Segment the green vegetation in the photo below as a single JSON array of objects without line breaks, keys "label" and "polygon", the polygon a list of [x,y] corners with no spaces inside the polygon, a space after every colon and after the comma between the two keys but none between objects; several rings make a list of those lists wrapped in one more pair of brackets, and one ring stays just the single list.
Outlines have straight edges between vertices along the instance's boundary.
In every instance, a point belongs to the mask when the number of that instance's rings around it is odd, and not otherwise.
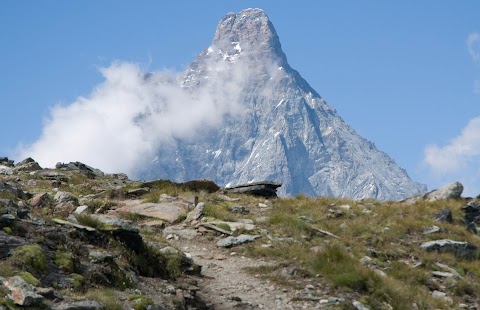
[{"label": "green vegetation", "polygon": [[12,260],[15,264],[19,265],[22,268],[34,274],[43,274],[46,270],[46,258],[44,253],[40,246],[33,244],[31,245],[27,245],[21,246],[17,248],[13,251]]},{"label": "green vegetation", "polygon": [[139,295],[133,295],[129,297],[129,300],[134,301],[135,301],[134,310],[146,310],[149,305],[153,305],[154,304],[152,299]]},{"label": "green vegetation", "polygon": [[0,260],[0,276],[3,277],[9,277],[14,276],[16,271],[11,259],[3,259],[5,260]]},{"label": "green vegetation", "polygon": [[164,279],[175,279],[179,277],[183,274],[185,266],[190,266],[190,264],[182,252],[176,253],[162,253],[158,250],[150,246],[146,245],[144,251],[141,253],[127,252],[126,254],[129,261],[132,266],[137,269],[140,275],[148,277],[160,277]]},{"label": "green vegetation", "polygon": [[96,288],[98,289],[91,289],[86,292],[82,297],[95,300],[103,305],[105,310],[121,310],[123,309],[122,304],[121,304],[117,301],[117,297],[115,291],[110,289],[100,289]]},{"label": "green vegetation", "polygon": [[70,275],[74,281],[73,284],[73,288],[77,290],[78,290],[84,287],[87,282],[87,280],[82,275],[74,273],[73,273]]},{"label": "green vegetation", "polygon": [[231,231],[231,227],[228,224],[224,223],[220,223],[216,225],[217,227],[226,231]]},{"label": "green vegetation", "polygon": [[3,227],[3,231],[8,234],[9,234],[9,235],[13,233],[13,232],[12,228],[8,227]]},{"label": "green vegetation", "polygon": [[19,276],[29,284],[34,285],[32,286],[40,287],[41,285],[40,281],[34,276],[30,273],[26,271],[22,271],[17,274]]},{"label": "green vegetation", "polygon": [[228,207],[230,206],[230,203],[221,201],[223,202],[209,203],[205,204],[204,212],[205,216],[220,220],[227,221],[235,221],[236,219],[236,215],[228,211]]},{"label": "green vegetation", "polygon": [[126,212],[119,212],[118,214],[122,219],[129,220],[133,222],[140,222],[149,219],[153,219],[151,218],[138,213]]},{"label": "green vegetation", "polygon": [[77,214],[75,217],[80,224],[82,225],[100,229],[104,227],[104,224],[101,222],[96,218],[88,214]]},{"label": "green vegetation", "polygon": [[55,254],[55,258],[54,261],[56,265],[60,268],[65,271],[69,271],[69,272],[73,271],[74,266],[73,261],[73,255],[70,253],[64,250],[57,250]]}]

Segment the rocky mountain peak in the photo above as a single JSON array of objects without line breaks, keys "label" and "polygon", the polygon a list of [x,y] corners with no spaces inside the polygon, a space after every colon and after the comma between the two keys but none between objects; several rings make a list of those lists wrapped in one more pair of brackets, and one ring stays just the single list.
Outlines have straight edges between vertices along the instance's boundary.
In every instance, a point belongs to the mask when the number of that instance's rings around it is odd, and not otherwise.
[{"label": "rocky mountain peak", "polygon": [[338,114],[288,63],[277,34],[267,15],[261,9],[249,9],[236,13],[229,13],[219,22],[212,44],[202,52],[179,78],[180,85],[194,96],[208,91],[210,100],[222,114],[220,123],[215,127],[204,128],[194,139],[176,139],[171,146],[160,148],[154,159],[139,173],[143,179],[169,178],[178,181],[206,178],[226,187],[263,181],[272,181],[283,183],[278,195],[294,195],[302,193],[307,195],[358,198],[375,198],[383,200],[396,200],[426,192],[426,187],[411,180],[405,171],[401,168],[386,154],[377,149],[374,144],[357,134]]},{"label": "rocky mountain peak", "polygon": [[241,52],[247,54],[259,56],[262,55],[275,56],[281,60],[286,61],[286,57],[281,48],[279,38],[273,25],[263,10],[254,8],[256,9],[247,9],[237,13],[228,13],[218,24],[214,37],[212,46],[225,52],[231,51],[235,53]]}]

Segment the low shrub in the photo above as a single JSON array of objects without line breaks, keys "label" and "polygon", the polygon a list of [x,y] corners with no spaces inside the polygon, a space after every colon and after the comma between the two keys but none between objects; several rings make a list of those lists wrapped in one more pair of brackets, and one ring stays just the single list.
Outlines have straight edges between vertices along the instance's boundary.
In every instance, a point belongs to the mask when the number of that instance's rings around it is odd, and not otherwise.
[{"label": "low shrub", "polygon": [[35,244],[27,245],[21,246],[17,248],[13,251],[12,260],[17,265],[33,274],[43,274],[46,270],[46,257],[41,247]]},{"label": "low shrub", "polygon": [[34,285],[32,286],[40,287],[41,285],[40,281],[34,276],[30,273],[26,271],[22,271],[17,274],[19,276],[29,284]]}]

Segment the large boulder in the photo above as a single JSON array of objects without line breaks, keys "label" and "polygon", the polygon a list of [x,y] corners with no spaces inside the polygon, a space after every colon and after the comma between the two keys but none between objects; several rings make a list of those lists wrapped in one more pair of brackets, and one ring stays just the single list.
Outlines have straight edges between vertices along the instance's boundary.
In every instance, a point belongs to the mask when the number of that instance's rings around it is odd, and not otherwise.
[{"label": "large boulder", "polygon": [[116,209],[115,212],[122,212],[142,215],[148,217],[155,218],[167,221],[170,223],[174,223],[180,220],[187,210],[187,206],[180,203],[138,203],[140,204],[127,205]]},{"label": "large boulder", "polygon": [[14,170],[17,171],[24,171],[28,172],[40,170],[42,169],[41,167],[36,161],[29,157],[29,158],[26,159],[16,164]]},{"label": "large boulder", "polygon": [[24,279],[19,276],[15,276],[5,280],[3,284],[6,287],[11,291],[9,297],[13,300],[14,304],[25,307],[29,307],[36,308],[33,306],[38,306],[44,301],[44,297],[36,293],[33,285],[27,283]]},{"label": "large boulder", "polygon": [[29,201],[32,206],[32,207],[36,208],[40,207],[44,207],[48,205],[50,201],[50,197],[49,197],[48,193],[38,193],[32,198]]},{"label": "large boulder", "polygon": [[68,192],[59,191],[55,194],[54,198],[54,202],[56,205],[61,204],[68,203],[70,202],[78,206],[78,200],[75,196]]},{"label": "large boulder", "polygon": [[14,167],[14,162],[13,160],[9,160],[8,157],[0,157],[0,165],[6,166],[9,167]]},{"label": "large boulder", "polygon": [[71,162],[66,164],[64,163],[57,163],[55,168],[59,170],[66,171],[74,171],[79,172],[85,175],[90,178],[101,177],[105,176],[104,175],[104,174],[101,170],[91,167],[80,162]]},{"label": "large boulder", "polygon": [[458,199],[460,198],[464,188],[462,184],[458,182],[453,182],[439,189],[427,193],[422,197],[426,200],[429,201],[433,201],[449,199]]},{"label": "large boulder", "polygon": [[440,253],[449,253],[453,254],[457,257],[471,260],[479,258],[478,253],[478,248],[474,245],[467,242],[461,242],[448,239],[443,239],[441,240],[436,240],[422,243],[421,247],[428,251]]},{"label": "large boulder", "polygon": [[480,201],[476,200],[477,201],[472,201],[467,204],[468,205],[461,207],[464,212],[464,218],[463,220],[468,230],[474,233],[477,233],[477,227],[480,223]]},{"label": "large boulder", "polygon": [[14,171],[13,169],[7,166],[1,165],[0,166],[0,175],[12,175]]},{"label": "large boulder", "polygon": [[132,221],[125,220],[114,216],[104,215],[96,214],[98,215],[89,215],[93,218],[99,221],[102,225],[98,229],[103,232],[110,234],[119,241],[132,250],[138,253],[144,251],[144,243],[138,229]]},{"label": "large boulder", "polygon": [[27,194],[21,190],[17,184],[13,182],[0,182],[0,192],[7,192],[11,194],[13,196],[18,198],[23,199],[27,198]]},{"label": "large boulder", "polygon": [[3,231],[0,230],[0,259],[4,259],[9,256],[10,252],[14,249],[20,246],[27,244],[27,242],[22,238],[15,236],[9,235]]}]

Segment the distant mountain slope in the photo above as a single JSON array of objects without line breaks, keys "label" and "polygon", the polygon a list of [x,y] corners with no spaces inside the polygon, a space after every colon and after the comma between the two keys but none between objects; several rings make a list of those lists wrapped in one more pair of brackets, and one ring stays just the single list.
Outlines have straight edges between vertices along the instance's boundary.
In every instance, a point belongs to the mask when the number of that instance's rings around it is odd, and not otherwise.
[{"label": "distant mountain slope", "polygon": [[374,144],[361,137],[343,121],[334,108],[328,105],[288,63],[275,30],[265,13],[259,9],[249,9],[235,14],[229,12],[219,23],[211,46],[204,50],[189,67],[178,82],[194,96],[199,92],[224,93],[213,98],[219,104],[229,104],[238,107],[238,113],[225,115],[224,122],[215,129],[207,128],[193,140],[176,140],[160,149],[155,160],[146,166],[141,174],[145,179],[167,178],[179,181],[189,179],[208,178],[223,186],[265,180],[271,180],[284,183],[278,192],[282,195],[300,194],[357,198],[399,199],[426,191],[426,186],[411,181],[405,170],[401,169],[388,155],[376,149]]}]

